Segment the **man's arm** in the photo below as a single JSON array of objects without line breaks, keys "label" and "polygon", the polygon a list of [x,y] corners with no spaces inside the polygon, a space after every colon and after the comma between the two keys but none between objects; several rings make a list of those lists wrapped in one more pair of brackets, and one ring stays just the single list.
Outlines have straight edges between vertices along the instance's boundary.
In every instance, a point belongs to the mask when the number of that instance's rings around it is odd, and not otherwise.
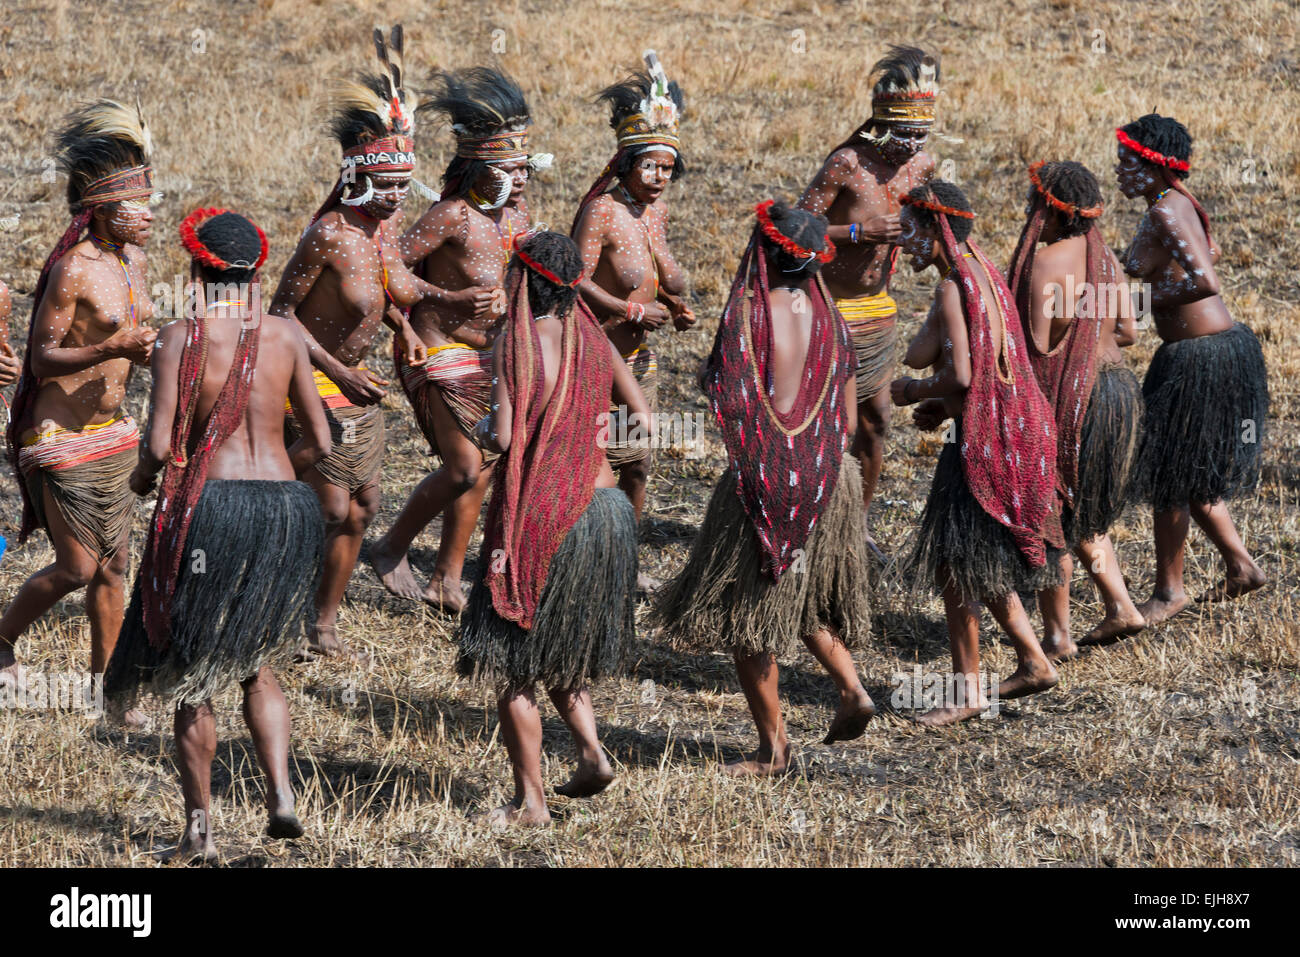
[{"label": "man's arm", "polygon": [[21,364],[10,342],[10,320],[12,312],[12,302],[8,288],[4,283],[0,281],[0,387],[6,386],[17,380],[21,373]]},{"label": "man's arm", "polygon": [[294,362],[289,391],[293,413],[302,434],[287,450],[290,461],[296,475],[301,476],[308,468],[328,455],[333,444],[327,421],[315,387],[313,374],[305,340],[298,332],[302,326],[295,323],[289,335],[294,355]]},{"label": "man's arm", "polygon": [[[464,205],[451,201],[435,203],[418,221],[399,238],[398,243],[405,266],[415,273],[417,265],[446,244],[454,237],[465,232]],[[495,288],[486,286],[473,286],[460,290],[448,290],[429,283],[416,274],[415,280],[423,298],[458,316],[481,321],[489,318]]]},{"label": "man's arm", "polygon": [[139,496],[147,495],[154,487],[158,473],[162,470],[172,453],[171,441],[177,408],[180,359],[184,346],[187,322],[179,320],[167,324],[157,335],[151,365],[153,374],[148,419],[143,441],[139,445],[137,465],[129,479],[129,485]]},{"label": "man's arm", "polygon": [[1220,285],[1214,265],[1214,257],[1207,238],[1189,201],[1180,195],[1171,199],[1168,206],[1153,206],[1149,213],[1156,237],[1162,247],[1184,272],[1183,278],[1174,282],[1157,282],[1153,290],[1152,302],[1155,308],[1166,310],[1193,303],[1220,294]]},{"label": "man's arm", "polygon": [[924,380],[901,376],[891,384],[891,395],[895,405],[906,406],[928,398],[945,398],[963,394],[970,386],[972,374],[968,337],[959,293],[955,282],[948,280],[943,282],[938,293],[939,305],[939,325],[944,339],[936,373]]},{"label": "man's arm", "polygon": [[1136,341],[1136,309],[1128,283],[1121,279],[1123,271],[1115,254],[1107,247],[1105,254],[1110,260],[1114,277],[1118,286],[1113,297],[1117,308],[1114,335],[1116,344],[1122,348],[1133,345]]},{"label": "man's arm", "polygon": [[[858,156],[851,149],[845,148],[832,153],[796,205],[801,208],[829,218],[831,209],[843,190],[849,189],[851,180],[859,168]],[[829,224],[828,235],[837,246],[853,244],[855,237],[858,244],[892,243],[898,238],[900,229],[898,212],[873,217],[862,223]]]},{"label": "man's arm", "polygon": [[157,332],[146,327],[132,329],[125,326],[100,343],[66,348],[61,345],[73,326],[78,302],[91,300],[90,281],[85,270],[65,256],[52,270],[45,294],[35,317],[31,361],[33,374],[41,379],[72,374],[92,367],[108,359],[127,358],[136,364],[147,365]]},{"label": "man's arm", "polygon": [[484,448],[499,453],[505,453],[509,448],[512,437],[513,409],[504,373],[504,349],[494,346],[493,358],[492,405],[488,413],[475,427],[475,437]]}]

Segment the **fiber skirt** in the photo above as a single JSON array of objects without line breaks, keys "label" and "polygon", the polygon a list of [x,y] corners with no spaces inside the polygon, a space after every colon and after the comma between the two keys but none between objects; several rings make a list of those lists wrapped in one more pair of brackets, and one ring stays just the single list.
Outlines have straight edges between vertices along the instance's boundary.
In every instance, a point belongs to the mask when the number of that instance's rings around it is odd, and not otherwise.
[{"label": "fiber skirt", "polygon": [[1260,344],[1248,326],[1238,323],[1221,333],[1163,344],[1155,355],[1144,382],[1145,422],[1135,479],[1134,496],[1159,511],[1212,503],[1255,488],[1260,478],[1260,456],[1269,404],[1267,373]]},{"label": "fiber skirt", "polygon": [[[325,407],[324,411],[331,434],[332,445],[330,453],[312,466],[329,483],[346,489],[354,497],[363,489],[378,484],[385,448],[385,426],[383,408],[377,404],[365,407],[347,405],[336,408]],[[286,445],[297,440],[301,434],[301,429],[293,415],[286,415]]]},{"label": "fiber skirt", "polygon": [[915,592],[931,588],[940,592],[945,582],[952,584],[965,601],[983,601],[1016,592],[1035,592],[1059,583],[1059,550],[1049,548],[1046,564],[1039,568],[1032,567],[1006,527],[989,515],[972,495],[965,476],[960,453],[960,433],[953,442],[945,442],[937,464],[932,487],[909,554],[898,566],[905,586]]},{"label": "fiber skirt", "polygon": [[43,490],[48,489],[58,511],[76,538],[87,550],[103,559],[113,557],[122,543],[133,519],[138,498],[127,483],[138,460],[138,448],[132,447],[99,459],[62,468],[36,468],[23,476],[40,525],[48,531],[48,517],[45,513]]},{"label": "fiber skirt", "polygon": [[869,583],[865,557],[866,539],[860,468],[854,456],[844,454],[834,492],[805,547],[803,556],[774,582],[762,569],[759,539],[739,497],[735,473],[727,468],[715,487],[685,568],[657,593],[653,616],[671,645],[701,650],[736,650],[751,654],[768,652],[787,660],[804,647],[803,639],[823,628],[831,629],[848,648],[860,646],[870,635]]},{"label": "fiber skirt", "polygon": [[1105,534],[1118,518],[1127,504],[1141,435],[1143,408],[1141,387],[1134,373],[1123,365],[1107,364],[1099,368],[1082,426],[1079,453],[1079,472],[1074,507],[1063,511],[1062,522],[1067,544],[1071,549],[1081,542]]},{"label": "fiber skirt", "polygon": [[137,578],[121,632],[104,680],[108,698],[133,700],[143,691],[150,691],[177,706],[196,706],[222,692],[230,683],[254,677],[262,666],[281,664],[296,649],[306,617],[312,607],[323,558],[324,523],[314,490],[301,481],[211,480],[205,483],[188,532],[176,588],[171,605],[170,645],[161,653],[151,645],[142,617],[141,580]]},{"label": "fiber skirt", "polygon": [[500,690],[541,682],[547,689],[574,689],[622,671],[634,633],[634,608],[637,573],[637,531],[634,511],[624,492],[616,488],[595,489],[592,500],[562,542],[552,560],[532,629],[526,631],[497,613],[483,578],[491,556],[480,553],[477,577],[461,619],[457,668],[461,675],[489,681]]}]

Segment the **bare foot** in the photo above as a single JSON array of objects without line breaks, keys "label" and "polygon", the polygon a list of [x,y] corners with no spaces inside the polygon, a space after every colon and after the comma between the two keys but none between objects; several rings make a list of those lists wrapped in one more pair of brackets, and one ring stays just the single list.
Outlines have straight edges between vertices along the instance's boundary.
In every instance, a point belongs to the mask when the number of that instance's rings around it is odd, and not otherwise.
[{"label": "bare foot", "polygon": [[421,590],[411,570],[406,552],[398,555],[391,551],[386,535],[370,545],[367,555],[369,565],[390,593],[400,598],[418,602],[421,598]]},{"label": "bare foot", "polygon": [[292,809],[286,810],[269,811],[266,834],[273,839],[290,840],[302,837],[306,831]]},{"label": "bare foot", "polygon": [[1105,643],[1136,634],[1146,627],[1147,623],[1140,613],[1128,615],[1121,614],[1106,617],[1086,635],[1079,641],[1079,645],[1092,645]]},{"label": "bare foot", "polygon": [[123,729],[134,732],[145,732],[149,730],[152,724],[148,715],[138,708],[132,708],[121,715],[120,722]]},{"label": "bare foot", "polygon": [[355,650],[338,638],[336,626],[311,626],[294,657],[295,662],[302,663],[310,662],[323,658],[344,660],[368,669],[371,663],[370,654]]},{"label": "bare foot", "polygon": [[1137,605],[1138,611],[1149,628],[1162,623],[1183,611],[1189,605],[1190,601],[1185,593],[1181,592],[1176,596],[1166,599],[1160,598],[1155,592],[1148,601]]},{"label": "bare foot", "polygon": [[638,594],[643,595],[652,595],[662,586],[662,582],[654,578],[643,572],[638,572],[636,587]]},{"label": "bare foot", "polygon": [[1057,672],[1049,663],[1045,669],[1041,666],[1028,666],[1020,664],[1012,675],[1000,682],[998,693],[999,698],[1006,699],[1022,697],[1042,692],[1054,687],[1060,681]]},{"label": "bare foot", "polygon": [[761,749],[744,755],[740,758],[726,763],[723,768],[724,774],[734,777],[758,777],[777,776],[785,774],[790,766],[791,749],[788,742],[774,752]]},{"label": "bare foot", "polygon": [[1045,635],[1041,643],[1044,654],[1051,662],[1058,662],[1068,660],[1077,656],[1079,649],[1078,644],[1067,634],[1062,635]]},{"label": "bare foot", "polygon": [[537,808],[528,805],[520,806],[512,802],[480,815],[475,818],[495,829],[511,826],[545,826],[551,824],[551,815],[545,805]]},{"label": "bare foot", "polygon": [[159,855],[164,862],[196,866],[218,863],[219,857],[210,833],[205,837],[192,830],[187,830],[179,841],[175,849]]},{"label": "bare foot", "polygon": [[931,728],[943,727],[961,722],[976,717],[988,708],[988,704],[984,703],[978,706],[968,707],[941,707],[930,710],[912,720],[919,725]]},{"label": "bare foot", "polygon": [[842,699],[823,742],[825,744],[856,739],[864,734],[869,721],[876,713],[873,702],[864,690],[859,688],[858,692]]},{"label": "bare foot", "polygon": [[1267,585],[1267,578],[1257,566],[1252,564],[1241,573],[1228,575],[1222,583],[1197,598],[1201,602],[1217,602],[1235,599]]},{"label": "bare foot", "polygon": [[430,581],[428,586],[421,595],[424,601],[437,610],[447,614],[458,615],[462,612],[467,602],[463,589],[459,581],[450,581],[435,575]]},{"label": "bare foot", "polygon": [[887,566],[889,561],[886,555],[879,547],[871,533],[867,533],[865,542],[868,549],[876,559],[883,566]]},{"label": "bare foot", "polygon": [[615,777],[613,770],[608,761],[602,753],[598,762],[579,761],[577,768],[568,782],[555,788],[556,793],[571,798],[584,798],[594,796],[608,787]]}]

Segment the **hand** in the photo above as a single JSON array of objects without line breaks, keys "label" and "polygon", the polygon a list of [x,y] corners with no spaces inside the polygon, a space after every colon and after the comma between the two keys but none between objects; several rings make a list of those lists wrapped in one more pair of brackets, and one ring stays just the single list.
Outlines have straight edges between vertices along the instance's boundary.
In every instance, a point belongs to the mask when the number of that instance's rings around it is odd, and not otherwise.
[{"label": "hand", "polygon": [[913,411],[913,421],[917,428],[923,431],[932,431],[939,428],[948,416],[941,399],[932,398],[923,400],[917,404]]},{"label": "hand", "polygon": [[491,317],[496,288],[488,286],[471,286],[464,289],[450,293],[448,297],[460,313],[467,314],[474,320],[484,320]]},{"label": "hand", "polygon": [[425,355],[424,344],[414,332],[409,323],[404,319],[400,328],[394,331],[395,344],[399,353],[403,355],[405,363],[410,366],[418,365],[424,361]]},{"label": "hand", "polygon": [[695,325],[696,317],[693,311],[683,298],[677,297],[667,297],[667,306],[672,318],[674,328],[678,331],[684,331]]},{"label": "hand", "polygon": [[353,404],[359,406],[367,406],[375,404],[382,400],[385,394],[382,386],[388,383],[368,372],[364,372],[352,367],[341,366],[341,371],[336,375],[330,372],[329,376],[339,388],[341,393]]},{"label": "hand", "polygon": [[894,243],[901,235],[900,217],[898,213],[892,213],[885,215],[872,217],[859,225],[859,242],[866,243]]},{"label": "hand", "polygon": [[910,405],[917,400],[910,400],[907,398],[906,391],[909,384],[917,380],[910,377],[902,377],[895,379],[890,385],[891,397],[893,404],[900,407]]},{"label": "hand", "polygon": [[129,486],[134,493],[141,497],[145,497],[153,491],[157,480],[157,475],[147,475],[138,463],[129,478]]},{"label": "hand", "polygon": [[108,356],[114,358],[126,358],[137,365],[148,365],[157,335],[157,330],[144,326],[134,328],[121,328],[106,340],[103,345]]},{"label": "hand", "polygon": [[659,302],[655,301],[644,304],[645,312],[639,323],[632,323],[649,330],[656,330],[671,318],[668,308]]},{"label": "hand", "polygon": [[6,386],[17,380],[22,370],[22,365],[14,353],[11,345],[6,342],[0,342],[0,387]]}]

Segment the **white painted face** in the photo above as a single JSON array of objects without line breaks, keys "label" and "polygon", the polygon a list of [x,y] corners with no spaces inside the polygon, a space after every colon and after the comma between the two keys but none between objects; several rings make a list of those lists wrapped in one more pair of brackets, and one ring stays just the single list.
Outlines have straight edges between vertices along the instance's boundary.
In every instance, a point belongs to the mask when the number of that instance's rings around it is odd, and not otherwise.
[{"label": "white painted face", "polygon": [[399,210],[409,190],[409,179],[404,178],[372,176],[370,180],[373,198],[362,207],[372,218],[388,219]]},{"label": "white painted face", "polygon": [[911,207],[904,206],[900,213],[900,239],[899,244],[905,255],[910,257],[912,266],[915,272],[921,272],[931,265],[935,257],[935,241],[922,227]]},{"label": "white painted face", "polygon": [[1123,195],[1130,199],[1143,195],[1155,186],[1157,182],[1156,177],[1151,168],[1136,152],[1121,144],[1117,149],[1117,162],[1114,168],[1118,187]]},{"label": "white painted face", "polygon": [[153,218],[148,202],[144,200],[130,200],[117,203],[106,220],[106,225],[112,241],[116,243],[143,246],[149,238]]},{"label": "white painted face", "polygon": [[676,156],[668,150],[650,150],[636,157],[630,174],[624,178],[623,185],[636,202],[645,205],[655,202],[661,195],[671,180],[676,163]]}]

